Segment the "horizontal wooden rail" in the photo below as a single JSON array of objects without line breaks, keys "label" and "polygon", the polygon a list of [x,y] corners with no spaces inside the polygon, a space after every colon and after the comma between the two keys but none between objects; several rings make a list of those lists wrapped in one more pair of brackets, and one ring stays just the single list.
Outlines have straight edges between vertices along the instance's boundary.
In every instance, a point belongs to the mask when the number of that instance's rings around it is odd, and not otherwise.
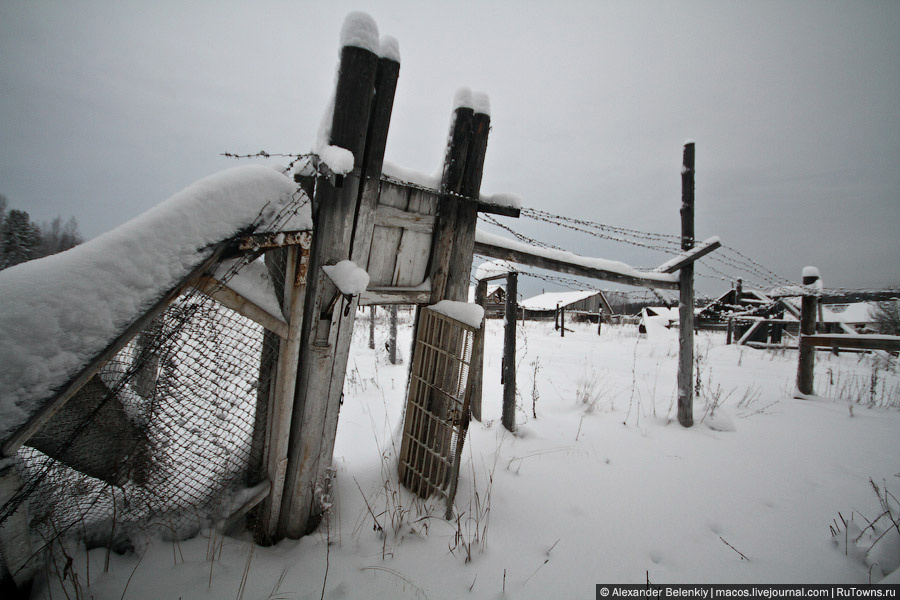
[{"label": "horizontal wooden rail", "polygon": [[832,348],[845,348],[871,350],[900,351],[900,336],[878,335],[825,334],[801,335],[800,344],[810,346]]},{"label": "horizontal wooden rail", "polygon": [[671,274],[659,273],[644,273],[628,268],[631,273],[602,268],[591,265],[598,260],[578,256],[568,252],[535,247],[491,235],[487,235],[476,231],[475,253],[492,258],[498,258],[524,265],[572,275],[636,286],[660,289],[679,289],[678,279]]}]

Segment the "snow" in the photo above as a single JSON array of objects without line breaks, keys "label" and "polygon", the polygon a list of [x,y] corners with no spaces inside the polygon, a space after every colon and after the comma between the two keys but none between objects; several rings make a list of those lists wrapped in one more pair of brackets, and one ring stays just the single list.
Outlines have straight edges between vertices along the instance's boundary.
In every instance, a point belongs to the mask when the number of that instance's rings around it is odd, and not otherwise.
[{"label": "snow", "polygon": [[589,289],[584,291],[558,292],[547,292],[524,300],[520,302],[520,306],[528,310],[540,311],[553,310],[560,306],[566,306],[579,301],[594,296],[600,292]]},{"label": "snow", "polygon": [[510,193],[497,193],[495,194],[480,194],[478,199],[482,202],[488,204],[513,208],[522,208],[522,198],[516,194]]},{"label": "snow", "polygon": [[373,18],[365,12],[356,11],[348,14],[343,23],[340,35],[340,43],[341,47],[349,46],[362,48],[375,54],[379,53],[381,46],[377,24]]},{"label": "snow", "polygon": [[479,92],[473,92],[469,87],[460,87],[456,92],[454,96],[453,105],[454,109],[459,108],[471,108],[477,114],[481,114],[490,115],[490,102],[489,98],[485,93]]},{"label": "snow", "polygon": [[563,261],[582,266],[633,277],[638,277],[654,281],[665,282],[678,282],[678,275],[639,271],[621,262],[598,258],[583,257],[566,251],[533,246],[476,229],[476,242],[488,244],[512,250],[520,251],[549,259]]},{"label": "snow", "polygon": [[379,49],[379,56],[393,61],[399,63],[401,62],[399,45],[399,41],[394,37],[389,35],[385,35],[381,37]]},{"label": "snow", "polygon": [[494,260],[485,262],[478,266],[474,275],[476,280],[481,280],[490,277],[494,277],[517,271],[517,269],[508,261],[501,259]]},{"label": "snow", "polygon": [[[248,264],[242,264],[241,259],[234,259],[222,262],[213,274],[220,281],[227,277],[227,287],[252,302],[257,306],[278,319],[284,321],[284,317],[276,294],[275,288],[263,259],[260,258]],[[232,273],[233,268],[238,270]]]},{"label": "snow", "polygon": [[480,329],[484,316],[484,310],[479,304],[443,300],[429,307],[433,311],[439,313],[468,325],[476,329]]},{"label": "snow", "polygon": [[[5,440],[40,408],[42,402],[103,350],[136,319],[210,254],[211,246],[258,222],[257,230],[263,230],[290,204],[297,188],[293,180],[266,166],[252,165],[234,168],[201,180],[129,222],[68,251],[0,271],[0,440]],[[312,225],[308,205],[298,224]]]},{"label": "snow", "polygon": [[802,278],[808,278],[806,277],[813,278],[811,277],[819,278],[820,274],[818,268],[813,266],[807,266],[802,269]]},{"label": "snow", "polygon": [[342,294],[350,296],[360,294],[366,290],[370,280],[368,273],[363,269],[357,266],[353,261],[347,260],[342,260],[335,265],[323,266],[322,269],[340,290]]},{"label": "snow", "polygon": [[[854,543],[854,534],[883,511],[868,479],[899,496],[897,433],[900,428],[897,367],[877,371],[888,383],[868,408],[868,383],[876,366],[870,357],[818,355],[816,390],[820,397],[792,400],[797,354],[724,345],[724,333],[699,332],[696,350],[701,391],[694,405],[695,426],[687,430],[676,423],[677,336],[639,336],[635,327],[605,325],[599,337],[595,326],[573,322],[563,339],[550,323],[530,322],[517,326],[519,405],[516,412],[519,434],[513,437],[499,425],[503,393],[499,382],[503,332],[501,320],[486,321],[483,423],[472,422],[464,448],[456,506],[459,520],[444,521],[442,501],[417,499],[397,483],[396,464],[409,363],[388,364],[383,346],[388,334],[387,317],[377,317],[376,351],[367,349],[368,327],[356,327],[335,446],[334,513],[313,535],[265,548],[253,546],[246,537],[201,536],[181,543],[157,540],[131,554],[110,556],[110,572],[103,572],[105,549],[90,551],[90,586],[83,596],[103,600],[125,597],[134,600],[165,598],[201,599],[237,597],[246,570],[244,598],[498,599],[594,598],[596,583],[865,583],[878,580],[897,563],[897,533],[890,530],[869,554],[870,536]],[[87,565],[84,548],[73,550],[72,570],[86,586]],[[410,348],[412,315],[401,310],[400,349]],[[853,533],[833,536],[828,529],[846,517]],[[374,529],[367,502],[383,530]],[[53,597],[63,597],[53,576]],[[220,543],[213,562],[206,554]]]},{"label": "snow", "polygon": [[719,236],[712,236],[696,246],[692,249],[678,254],[654,269],[654,272],[663,272],[671,266],[677,263],[685,257],[711,245],[722,242],[721,241]]}]

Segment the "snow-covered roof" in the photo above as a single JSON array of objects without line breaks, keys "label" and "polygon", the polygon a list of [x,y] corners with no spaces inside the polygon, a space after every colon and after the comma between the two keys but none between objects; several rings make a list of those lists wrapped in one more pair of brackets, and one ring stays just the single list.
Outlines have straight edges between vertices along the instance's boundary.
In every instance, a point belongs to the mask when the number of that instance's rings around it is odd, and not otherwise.
[{"label": "snow-covered roof", "polygon": [[558,306],[564,307],[601,293],[601,292],[593,290],[587,290],[585,291],[557,292],[552,292],[544,293],[522,301],[519,305],[528,310],[555,310]]},{"label": "snow-covered roof", "polygon": [[0,271],[0,441],[4,441],[40,409],[44,402],[94,359],[166,293],[177,285],[196,267],[212,254],[214,245],[254,226],[256,231],[272,231],[275,222],[287,219],[285,212],[297,208],[298,214],[290,219],[292,227],[312,228],[309,206],[294,202],[297,186],[290,178],[267,166],[251,165],[238,167],[204,178],[143,214],[113,230],[65,252]]},{"label": "snow-covered roof", "polygon": [[[856,302],[858,303],[836,304],[822,304],[822,321],[828,323],[863,324],[872,322],[871,312],[876,304],[872,302]],[[801,302],[799,298],[786,298],[783,302],[788,302],[799,311]],[[784,319],[791,320],[798,320],[787,311]]]}]

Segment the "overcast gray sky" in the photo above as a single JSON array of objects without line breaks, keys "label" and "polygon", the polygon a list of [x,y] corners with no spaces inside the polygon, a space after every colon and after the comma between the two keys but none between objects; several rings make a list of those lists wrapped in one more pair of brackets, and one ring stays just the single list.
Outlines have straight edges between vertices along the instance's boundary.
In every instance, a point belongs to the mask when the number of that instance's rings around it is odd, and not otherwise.
[{"label": "overcast gray sky", "polygon": [[[398,1],[114,2],[0,0],[0,192],[38,221],[74,215],[88,238],[113,228],[202,177],[237,164],[219,153],[308,152],[333,85],[341,23],[348,12],[361,9],[374,17],[381,32],[399,39],[402,65],[386,158],[409,168],[430,173],[440,166],[455,91],[463,85],[488,94],[492,104],[492,126],[482,191],[518,193],[527,207],[639,230],[678,234],[681,150],[685,139],[694,139],[697,150],[697,238],[719,235],[725,243],[787,278],[797,280],[804,265],[818,266],[828,287],[871,288],[900,284],[900,0],[583,1],[435,2]],[[531,235],[581,253],[650,267],[666,258],[521,219],[511,225]],[[712,277],[697,284],[708,293],[722,291],[730,284]]]}]

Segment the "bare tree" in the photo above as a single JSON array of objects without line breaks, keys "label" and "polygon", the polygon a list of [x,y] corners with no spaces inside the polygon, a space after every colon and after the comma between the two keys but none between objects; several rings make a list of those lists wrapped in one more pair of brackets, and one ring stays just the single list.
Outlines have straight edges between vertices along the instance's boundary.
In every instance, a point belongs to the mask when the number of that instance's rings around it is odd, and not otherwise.
[{"label": "bare tree", "polygon": [[900,300],[877,301],[870,309],[870,316],[879,334],[900,335]]}]

